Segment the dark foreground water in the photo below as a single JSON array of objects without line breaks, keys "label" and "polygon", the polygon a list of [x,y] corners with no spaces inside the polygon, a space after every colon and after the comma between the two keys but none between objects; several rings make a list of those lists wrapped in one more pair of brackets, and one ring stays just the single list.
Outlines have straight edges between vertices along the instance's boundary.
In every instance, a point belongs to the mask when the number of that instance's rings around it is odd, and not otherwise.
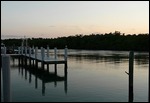
[{"label": "dark foreground water", "polygon": [[[128,75],[124,72],[127,71],[127,73],[129,68],[128,64],[129,60],[128,58],[129,52],[127,51],[99,51],[77,50],[68,50],[68,69],[67,78],[65,78],[64,71],[64,65],[62,64],[57,65],[57,75],[55,72],[54,65],[49,65],[49,73],[44,73],[39,70],[35,71],[34,69],[29,67],[25,69],[24,67],[17,67],[18,60],[11,60],[11,87],[12,101],[15,102],[128,102],[129,98],[128,83]],[[134,67],[134,95],[133,102],[148,102],[149,70],[149,53],[139,52],[135,52]],[[1,80],[1,97],[3,100],[2,87],[2,77]],[[60,54],[59,59],[63,53],[61,49],[58,53]]]}]

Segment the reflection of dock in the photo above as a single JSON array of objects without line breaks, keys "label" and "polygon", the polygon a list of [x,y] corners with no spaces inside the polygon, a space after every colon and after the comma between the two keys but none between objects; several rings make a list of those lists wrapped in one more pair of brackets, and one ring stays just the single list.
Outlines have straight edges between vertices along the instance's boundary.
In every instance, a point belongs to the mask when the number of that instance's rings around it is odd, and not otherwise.
[{"label": "reflection of dock", "polygon": [[[56,71],[53,73],[50,72],[42,69],[40,68],[31,67],[31,66],[20,65],[19,68],[19,73],[20,73],[25,76],[25,79],[29,78],[27,79],[29,79],[29,83],[33,82],[32,81],[33,75],[35,78],[35,87],[37,90],[38,86],[38,79],[42,81],[42,95],[45,95],[45,88],[46,88],[45,84],[48,83],[54,82],[55,87],[57,86],[57,82],[61,82],[64,81],[64,90],[66,94],[67,92],[67,74],[66,74],[63,76],[58,76]],[[29,75],[29,77],[27,77],[27,72]]]},{"label": "reflection of dock", "polygon": [[[15,59],[19,59],[18,60],[19,69],[21,66],[22,70],[21,73],[23,76],[23,68],[25,68],[25,79],[27,79],[27,70],[29,73],[29,82],[31,82],[31,75],[34,75],[35,77],[35,87],[36,89],[38,85],[37,83],[37,79],[40,79],[42,82],[42,93],[44,96],[45,92],[45,84],[50,82],[54,82],[55,86],[56,86],[58,81],[64,81],[64,89],[66,94],[67,92],[67,46],[64,50],[64,59],[62,59],[58,58],[57,53],[57,48],[54,48],[54,57],[50,56],[49,52],[49,48],[47,45],[47,50],[45,54],[45,48],[41,47],[41,50],[39,54],[38,51],[38,47],[34,48],[35,47],[18,47],[18,54],[6,54],[6,47],[4,47],[3,54],[1,54],[1,56],[6,55],[8,55],[12,57],[13,61],[13,63]],[[61,77],[57,75],[57,64],[64,64],[64,77]],[[54,64],[55,73],[50,73],[49,70],[49,64]],[[39,67],[38,63],[41,63],[41,67]],[[47,66],[47,68],[45,68],[45,63]],[[31,52],[32,51],[34,52]],[[20,69],[19,70],[20,72]]]}]

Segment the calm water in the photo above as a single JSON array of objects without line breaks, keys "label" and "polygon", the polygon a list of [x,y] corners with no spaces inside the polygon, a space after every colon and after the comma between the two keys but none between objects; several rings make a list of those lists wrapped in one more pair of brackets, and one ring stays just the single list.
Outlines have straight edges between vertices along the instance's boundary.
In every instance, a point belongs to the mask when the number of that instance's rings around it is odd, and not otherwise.
[{"label": "calm water", "polygon": [[[26,69],[23,67],[17,67],[18,60],[11,60],[11,87],[12,101],[15,102],[73,102],[128,102],[128,75],[124,72],[127,71],[128,73],[128,59],[129,51],[99,51],[77,50],[68,50],[68,71],[66,80],[64,77],[64,64],[57,64],[57,76],[55,73],[54,65],[49,65],[49,73],[45,73],[43,76],[41,71],[35,71],[31,68]],[[149,53],[135,52],[134,67],[134,102],[148,102],[148,97],[149,65]],[[62,58],[63,50],[58,50],[59,55],[58,58]],[[1,80],[1,91],[2,89],[2,78]],[[2,95],[2,90],[1,93]],[[3,94],[2,97],[3,99]]]}]

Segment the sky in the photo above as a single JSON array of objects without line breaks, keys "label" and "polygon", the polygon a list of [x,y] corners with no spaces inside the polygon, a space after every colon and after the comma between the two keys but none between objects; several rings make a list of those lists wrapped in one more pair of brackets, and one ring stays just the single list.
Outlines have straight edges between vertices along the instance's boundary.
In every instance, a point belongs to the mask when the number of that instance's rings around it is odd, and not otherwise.
[{"label": "sky", "polygon": [[120,31],[121,33],[130,34],[149,33],[149,1],[1,1],[1,39],[14,38],[22,38],[25,36],[29,38],[40,38],[38,37],[45,38],[54,38],[79,34],[88,35],[94,33],[94,34],[101,33],[109,33],[111,32]]}]

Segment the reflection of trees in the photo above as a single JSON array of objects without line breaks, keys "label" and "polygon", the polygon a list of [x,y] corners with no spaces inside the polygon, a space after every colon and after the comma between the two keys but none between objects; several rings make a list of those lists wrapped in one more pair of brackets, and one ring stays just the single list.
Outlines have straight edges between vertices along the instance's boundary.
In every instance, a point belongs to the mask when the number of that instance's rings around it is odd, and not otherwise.
[{"label": "reflection of trees", "polygon": [[95,60],[101,62],[110,62],[119,63],[120,61],[124,61],[122,60],[129,58],[127,57],[121,56],[115,55],[117,56],[107,56],[93,55],[69,55],[69,58],[75,58],[77,61],[80,60],[92,61]]},{"label": "reflection of trees", "polygon": [[136,57],[135,55],[135,60],[137,64],[137,65],[148,64],[149,64],[149,56],[145,55],[137,55]]},{"label": "reflection of trees", "polygon": [[[79,55],[81,54],[77,55],[79,54],[75,54],[73,55],[69,55],[69,58],[74,58],[78,61],[84,60],[88,61],[92,61],[95,60],[101,62],[108,62],[119,63],[124,61],[128,61],[129,57],[128,56],[118,55],[120,54],[115,54],[108,56],[94,55]],[[135,55],[135,60],[134,58],[136,64],[137,62],[137,65],[146,64],[150,63],[149,62],[149,56],[145,55],[139,55],[141,56]]]}]

